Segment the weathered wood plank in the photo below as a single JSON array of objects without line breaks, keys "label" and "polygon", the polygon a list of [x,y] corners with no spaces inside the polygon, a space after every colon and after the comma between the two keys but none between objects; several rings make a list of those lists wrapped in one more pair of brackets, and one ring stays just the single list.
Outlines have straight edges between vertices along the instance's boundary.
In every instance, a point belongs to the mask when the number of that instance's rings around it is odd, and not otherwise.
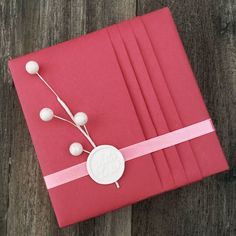
[{"label": "weathered wood plank", "polygon": [[[36,157],[17,97],[10,78],[7,74],[7,58],[10,56],[14,57],[18,55],[22,55],[31,51],[46,47],[79,35],[84,33],[85,23],[83,12],[85,7],[84,1],[70,1],[58,3],[57,1],[11,1],[2,1],[1,5],[3,21],[1,21],[1,46],[4,50],[3,59],[2,61],[4,70],[1,75],[1,102],[5,105],[1,107],[3,115],[1,119],[2,130],[6,130],[3,139],[6,146],[4,150],[5,154],[3,157],[4,164],[0,167],[6,166],[3,176],[0,180],[4,187],[4,200],[3,211],[0,218],[4,217],[3,228],[0,232],[1,235],[72,235],[80,231],[87,235],[93,234],[94,221],[84,224],[76,225],[70,228],[62,230],[58,229],[54,214],[48,198]],[[7,165],[9,161],[12,165]]]},{"label": "weathered wood plank", "polygon": [[236,83],[235,78],[236,66],[235,62],[236,44],[235,30],[236,20],[235,16],[236,10],[236,1],[207,1],[203,0],[193,1],[181,1],[138,1],[138,14],[143,14],[150,11],[165,5],[170,7],[188,55],[207,106],[216,126],[220,139],[231,166],[231,171],[220,175],[209,178],[203,181],[173,192],[165,194],[139,204],[133,206],[133,214],[132,223],[134,235],[227,235],[236,235],[236,224],[235,217],[236,203],[235,198],[236,194],[235,181],[236,172],[235,151],[235,135],[232,134],[236,129],[235,121]]}]

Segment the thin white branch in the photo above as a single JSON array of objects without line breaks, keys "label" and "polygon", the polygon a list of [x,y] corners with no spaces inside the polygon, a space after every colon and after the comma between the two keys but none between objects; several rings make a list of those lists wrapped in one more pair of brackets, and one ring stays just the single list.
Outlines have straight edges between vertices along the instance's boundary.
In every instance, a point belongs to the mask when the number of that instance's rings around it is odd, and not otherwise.
[{"label": "thin white branch", "polygon": [[57,93],[53,90],[51,86],[43,79],[41,75],[37,72],[36,74],[37,74],[40,79],[51,91],[56,97],[58,97]]},{"label": "thin white branch", "polygon": [[88,154],[90,154],[90,152],[84,149],[83,151]]},{"label": "thin white branch", "polygon": [[116,180],[115,184],[117,188],[120,188],[120,186],[118,182]]},{"label": "thin white branch", "polygon": [[83,126],[85,131],[87,134],[88,135],[89,135],[86,125]]},{"label": "thin white branch", "polygon": [[[79,129],[80,131],[90,143],[93,147],[96,147],[95,143],[93,141],[88,134],[86,129],[85,129],[86,131],[85,131],[79,126],[77,126],[74,120],[74,117],[72,113],[69,108],[65,103],[57,94],[52,88],[42,77],[39,73],[36,73],[42,82],[50,89],[52,93],[56,96],[57,100],[61,106],[62,106],[69,116],[73,122],[73,125]],[[60,118],[57,115],[56,118],[57,118],[67,122],[72,123],[65,119],[60,117]]]},{"label": "thin white branch", "polygon": [[68,120],[56,115],[53,116],[58,119],[66,122],[74,126],[75,127],[77,127],[74,123]]}]

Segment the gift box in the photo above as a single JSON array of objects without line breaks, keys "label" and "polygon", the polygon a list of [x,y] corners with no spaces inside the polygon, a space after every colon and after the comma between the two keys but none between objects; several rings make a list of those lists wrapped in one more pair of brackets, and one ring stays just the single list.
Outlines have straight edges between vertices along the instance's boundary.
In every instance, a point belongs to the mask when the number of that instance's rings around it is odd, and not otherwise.
[{"label": "gift box", "polygon": [[[89,34],[9,61],[9,65],[24,114],[33,142],[53,207],[60,227],[69,225],[139,201],[152,196],[183,186],[228,169],[228,165],[221,148],[213,125],[203,100],[168,8],[163,9],[113,25]],[[84,111],[80,117],[88,119],[86,126],[77,124],[74,115]],[[48,123],[41,120],[51,120],[50,114],[56,118]],[[80,156],[76,157],[70,154],[79,153],[84,150]],[[50,108],[44,113],[40,113],[44,107]],[[77,142],[82,143],[83,147],[79,146]],[[75,142],[77,146],[70,146]]]}]

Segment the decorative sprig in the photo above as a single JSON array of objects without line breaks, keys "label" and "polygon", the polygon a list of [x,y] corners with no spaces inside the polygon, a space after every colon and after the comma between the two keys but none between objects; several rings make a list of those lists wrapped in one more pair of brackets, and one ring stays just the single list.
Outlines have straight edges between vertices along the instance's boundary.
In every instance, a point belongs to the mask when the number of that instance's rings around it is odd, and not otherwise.
[{"label": "decorative sprig", "polygon": [[[44,108],[40,111],[39,115],[41,119],[42,120],[46,122],[50,121],[54,118],[58,119],[76,127],[84,136],[89,142],[92,146],[94,148],[96,147],[95,143],[94,143],[89,134],[86,125],[88,121],[88,117],[86,113],[82,112],[79,112],[74,115],[72,113],[69,108],[66,104],[59,96],[55,91],[44,79],[38,72],[39,72],[39,64],[35,61],[29,61],[28,63],[27,61],[25,68],[28,73],[32,75],[37,75],[38,77],[55,96],[58,102],[66,112],[71,120],[68,120],[62,117],[55,115],[52,109],[48,108]],[[82,152],[91,153],[88,151],[83,149],[83,146],[79,143],[75,142],[70,145],[69,150],[72,156],[79,156]]]}]

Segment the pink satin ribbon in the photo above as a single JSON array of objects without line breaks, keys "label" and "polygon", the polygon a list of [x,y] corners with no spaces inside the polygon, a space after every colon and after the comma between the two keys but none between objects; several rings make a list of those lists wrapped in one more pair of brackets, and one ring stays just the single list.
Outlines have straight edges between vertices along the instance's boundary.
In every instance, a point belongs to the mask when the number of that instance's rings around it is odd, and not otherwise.
[{"label": "pink satin ribbon", "polygon": [[[210,118],[206,120],[202,121],[186,127],[158,136],[124,148],[120,149],[121,152],[124,157],[125,161],[128,161],[142,156],[147,154],[167,148],[178,144],[187,141],[191,140],[210,133],[215,131],[215,130]],[[86,162],[84,162],[73,166],[54,173],[46,176],[44,178],[48,190],[49,189],[54,188],[61,185],[72,181],[88,175],[86,167]]]}]

